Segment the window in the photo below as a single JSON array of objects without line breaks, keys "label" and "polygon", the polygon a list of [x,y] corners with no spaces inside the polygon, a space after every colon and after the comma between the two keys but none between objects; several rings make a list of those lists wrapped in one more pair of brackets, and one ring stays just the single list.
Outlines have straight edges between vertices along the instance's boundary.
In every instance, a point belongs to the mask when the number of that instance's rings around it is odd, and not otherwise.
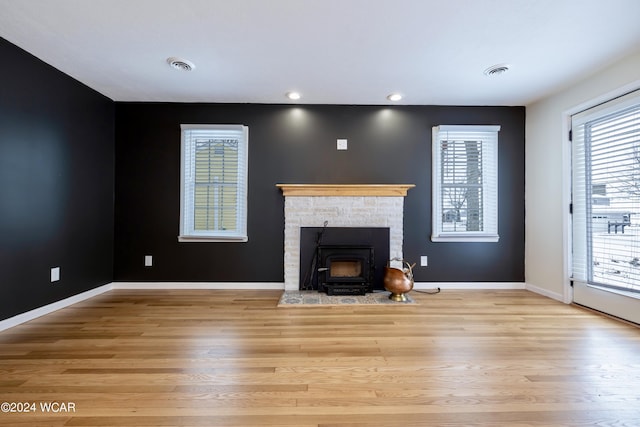
[{"label": "window", "polygon": [[573,279],[581,284],[601,286],[640,294],[640,189],[640,92],[635,92],[572,116],[573,224]]},{"label": "window", "polygon": [[432,152],[433,165],[432,241],[437,242],[451,241],[480,242],[498,242],[497,194],[498,190],[497,174],[498,132],[501,126],[445,125],[433,127]]},{"label": "window", "polygon": [[247,241],[247,168],[248,146],[248,127],[240,125],[183,125],[181,126],[182,136],[182,150],[180,230],[179,241]]}]

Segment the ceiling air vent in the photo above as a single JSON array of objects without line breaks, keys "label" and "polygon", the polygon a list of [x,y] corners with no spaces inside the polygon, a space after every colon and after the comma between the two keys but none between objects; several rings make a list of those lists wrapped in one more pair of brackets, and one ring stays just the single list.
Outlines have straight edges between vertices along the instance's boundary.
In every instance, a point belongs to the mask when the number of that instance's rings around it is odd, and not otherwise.
[{"label": "ceiling air vent", "polygon": [[507,64],[500,64],[487,68],[484,72],[484,74],[488,76],[497,76],[506,73],[510,68],[511,67]]},{"label": "ceiling air vent", "polygon": [[195,65],[191,62],[185,59],[180,58],[176,57],[171,57],[167,59],[167,63],[173,68],[179,70],[186,71],[190,71],[194,69]]}]

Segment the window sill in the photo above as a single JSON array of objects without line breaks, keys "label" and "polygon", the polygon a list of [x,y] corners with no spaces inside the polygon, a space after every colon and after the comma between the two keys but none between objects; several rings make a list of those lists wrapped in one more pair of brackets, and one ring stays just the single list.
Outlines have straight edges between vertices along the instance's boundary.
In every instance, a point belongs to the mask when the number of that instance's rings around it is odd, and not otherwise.
[{"label": "window sill", "polygon": [[463,235],[465,236],[439,235],[440,236],[431,235],[431,242],[499,242],[499,236],[488,235],[486,236],[477,236]]},{"label": "window sill", "polygon": [[249,241],[247,236],[231,237],[221,237],[199,236],[178,236],[178,242],[186,242],[184,243],[192,242],[197,243],[218,242],[241,243]]}]

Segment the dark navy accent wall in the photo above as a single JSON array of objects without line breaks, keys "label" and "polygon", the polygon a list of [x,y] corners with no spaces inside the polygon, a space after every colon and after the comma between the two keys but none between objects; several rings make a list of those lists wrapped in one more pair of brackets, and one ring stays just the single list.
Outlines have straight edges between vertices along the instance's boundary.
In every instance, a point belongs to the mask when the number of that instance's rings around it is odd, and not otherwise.
[{"label": "dark navy accent wall", "polygon": [[[0,38],[0,55],[5,65],[0,70],[0,320],[46,305],[113,281],[114,102],[97,93],[6,41]],[[53,285],[50,281],[51,267],[61,267],[61,280]]]},{"label": "dark navy accent wall", "polygon": [[[404,255],[409,262],[418,262],[420,255],[429,255],[429,266],[414,268],[416,281],[524,282],[524,197],[525,107],[391,106],[218,104],[116,103],[116,140],[115,281],[181,281],[283,282],[283,264],[284,198],[275,183],[407,183],[416,185],[405,198]],[[249,158],[248,243],[178,243],[180,178],[180,123],[221,124],[243,124],[249,126]],[[499,243],[434,243],[430,241],[431,225],[431,127],[439,124],[501,124],[499,139]],[[337,138],[348,138],[348,151],[336,151]],[[154,267],[144,267],[144,255],[154,256]]]}]

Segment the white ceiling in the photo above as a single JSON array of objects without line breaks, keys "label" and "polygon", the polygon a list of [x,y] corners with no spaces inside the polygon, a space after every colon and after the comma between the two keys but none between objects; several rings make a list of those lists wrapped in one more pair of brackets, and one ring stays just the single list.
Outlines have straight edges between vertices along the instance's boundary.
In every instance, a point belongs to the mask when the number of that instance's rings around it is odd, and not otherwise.
[{"label": "white ceiling", "polygon": [[[387,94],[398,91],[406,97],[398,104],[445,105],[527,105],[640,49],[640,0],[0,0],[0,36],[112,99],[118,101],[282,103],[292,103],[283,95],[290,90],[301,91],[303,98],[296,103],[323,104],[388,104]],[[165,60],[173,55],[195,62],[196,68],[190,72],[174,70]],[[510,72],[489,78],[482,73],[487,67],[503,63],[511,64]]]}]

